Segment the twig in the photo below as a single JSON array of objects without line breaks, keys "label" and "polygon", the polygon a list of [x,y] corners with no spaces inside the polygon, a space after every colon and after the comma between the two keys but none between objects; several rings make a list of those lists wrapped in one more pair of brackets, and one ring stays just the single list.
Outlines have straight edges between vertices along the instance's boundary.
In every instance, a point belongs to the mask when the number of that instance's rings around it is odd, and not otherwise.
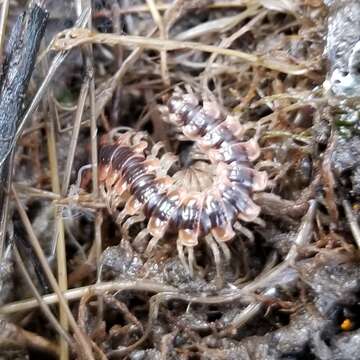
[{"label": "twig", "polygon": [[[6,231],[8,202],[7,195],[11,180],[12,166],[13,161],[8,159],[8,157],[12,150],[11,141],[16,131],[20,118],[23,113],[23,105],[26,91],[34,68],[36,57],[45,28],[48,16],[47,12],[42,8],[36,5],[33,5],[19,17],[11,33],[7,46],[5,59],[3,64],[0,88],[0,218],[0,256],[2,256]],[[0,27],[1,35],[0,43],[3,39],[8,3],[4,2],[2,6],[2,14]]]},{"label": "twig", "polygon": [[[84,294],[80,301],[78,311],[78,319],[79,327],[86,333],[88,328],[86,319],[88,319],[87,308],[86,304],[88,303],[94,294],[91,293],[91,292],[87,292],[89,293]],[[107,358],[101,348],[92,340],[91,339],[91,343],[93,348],[96,352],[97,356],[98,359],[103,360],[107,360]]]},{"label": "twig", "polygon": [[12,148],[11,143],[19,123],[19,119],[23,113],[23,101],[35,63],[36,56],[45,28],[48,16],[47,12],[35,4],[29,10],[19,17],[12,32],[11,33],[7,47],[7,52],[3,67],[3,75],[1,80],[0,97],[0,133],[1,137],[0,146],[0,171],[8,155]]},{"label": "twig", "polygon": [[302,220],[298,233],[293,245],[284,260],[288,262],[295,260],[297,256],[299,246],[302,247],[309,243],[312,237],[313,221],[316,212],[317,204],[315,200],[311,200],[310,203],[309,208],[306,214]]},{"label": "twig", "polygon": [[[37,108],[39,104],[47,90],[57,70],[69,53],[69,51],[60,51],[54,58],[47,74],[35,95],[32,100],[24,115],[18,125],[15,136],[5,137],[11,141],[8,145],[8,150],[2,156],[0,152],[0,168],[1,168],[14,147],[17,141],[20,137],[25,126]],[[90,15],[90,9],[85,9],[82,15],[77,21],[75,26],[79,27],[84,26],[87,22]]]},{"label": "twig", "polygon": [[[241,297],[245,300],[251,298],[247,295],[253,292],[260,288],[266,288],[266,284],[281,273],[289,264],[297,253],[290,251],[284,262],[273,269],[265,275],[240,289],[237,289],[229,293],[216,296],[207,296],[205,293],[198,296],[193,296],[185,294],[180,294],[176,288],[148,280],[128,281],[118,281],[104,282],[78,288],[68,290],[63,294],[66,299],[70,301],[79,300],[86,292],[103,293],[110,291],[123,291],[128,290],[145,291],[157,293],[166,293],[168,297],[176,297],[191,302],[210,304],[224,303],[234,301]],[[300,246],[304,246],[310,239],[312,227],[312,219],[315,215],[316,205],[316,201],[311,201],[309,209],[304,218],[294,245],[291,249],[296,249]],[[8,304],[0,307],[0,314],[8,314],[30,310],[35,308],[39,305],[35,299],[29,299]],[[43,301],[48,304],[56,304],[58,300],[56,293],[43,296]]]},{"label": "twig", "polygon": [[125,303],[119,300],[114,296],[109,294],[105,294],[104,299],[105,302],[109,305],[113,307],[118,311],[120,312],[127,322],[132,323],[142,331],[143,331],[143,327],[140,321],[138,320],[136,316],[132,314]]},{"label": "twig", "polygon": [[[176,291],[176,288],[148,280],[139,280],[135,281],[116,281],[96,283],[96,284],[67,290],[62,294],[67,301],[75,301],[80,299],[85,293],[89,292],[97,294],[102,294],[109,291],[113,291],[118,292],[127,290],[142,291],[155,293],[162,292],[172,292]],[[28,311],[37,308],[39,305],[36,299],[28,299],[7,304],[0,307],[0,314],[6,315],[7,314],[11,314],[19,312]],[[49,305],[53,305],[58,303],[58,297],[55,293],[42,296],[43,302]]]}]

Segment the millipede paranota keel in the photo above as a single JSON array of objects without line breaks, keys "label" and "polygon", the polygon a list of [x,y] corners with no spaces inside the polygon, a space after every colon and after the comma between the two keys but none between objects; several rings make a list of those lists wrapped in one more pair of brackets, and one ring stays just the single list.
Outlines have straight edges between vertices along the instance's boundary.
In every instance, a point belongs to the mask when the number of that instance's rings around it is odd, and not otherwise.
[{"label": "millipede paranota keel", "polygon": [[[126,201],[121,215],[148,221],[147,228],[141,231],[136,237],[152,236],[146,250],[149,254],[166,232],[176,233],[179,257],[191,273],[195,256],[193,250],[201,237],[211,246],[218,269],[220,263],[218,246],[227,254],[226,242],[235,236],[233,228],[237,220],[252,221],[258,217],[260,209],[252,200],[252,192],[264,190],[268,181],[266,173],[253,170],[251,162],[259,156],[260,151],[256,140],[241,141],[244,131],[243,126],[231,116],[224,116],[215,104],[205,101],[201,106],[196,96],[188,94],[174,94],[168,102],[168,121],[179,128],[187,139],[193,141],[214,167],[215,173],[211,186],[200,191],[192,191],[178,184],[168,172],[175,159],[173,154],[166,153],[158,159],[155,151],[151,152],[149,143],[142,136],[131,131],[119,135],[114,144],[107,144],[101,147],[99,156],[100,168],[99,174],[101,186],[109,205],[113,210]],[[184,250],[186,248],[187,260]]]}]

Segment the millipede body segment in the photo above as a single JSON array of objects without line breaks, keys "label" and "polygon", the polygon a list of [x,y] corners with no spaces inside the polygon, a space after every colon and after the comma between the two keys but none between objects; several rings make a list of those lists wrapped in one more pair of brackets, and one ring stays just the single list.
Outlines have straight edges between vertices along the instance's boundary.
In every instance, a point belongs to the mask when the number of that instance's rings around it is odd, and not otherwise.
[{"label": "millipede body segment", "polygon": [[200,104],[194,95],[186,95],[175,95],[168,101],[168,121],[178,127],[188,140],[192,140],[207,157],[215,168],[215,175],[211,186],[201,191],[191,191],[175,183],[174,179],[165,172],[161,174],[162,158],[156,159],[152,154],[146,154],[149,144],[143,141],[132,145],[129,133],[122,134],[114,144],[104,145],[100,150],[100,182],[113,207],[125,201],[124,213],[131,216],[141,214],[148,220],[147,231],[153,238],[150,242],[151,250],[166,232],[177,233],[177,247],[183,261],[183,246],[191,253],[201,237],[214,239],[221,246],[235,235],[233,227],[236,220],[252,221],[258,217],[260,209],[252,200],[252,192],[264,190],[268,181],[265,173],[254,170],[251,164],[259,155],[259,148],[254,138],[246,142],[241,141],[243,134],[243,128],[237,120],[230,116],[224,116],[213,103]]}]

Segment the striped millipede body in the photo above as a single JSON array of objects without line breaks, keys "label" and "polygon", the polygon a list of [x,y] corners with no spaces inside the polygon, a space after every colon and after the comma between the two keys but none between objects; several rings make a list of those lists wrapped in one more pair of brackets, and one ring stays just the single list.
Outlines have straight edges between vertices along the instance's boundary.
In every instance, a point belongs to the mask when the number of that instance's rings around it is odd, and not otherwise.
[{"label": "striped millipede body", "polygon": [[[116,207],[122,202],[126,202],[121,214],[135,217],[140,215],[140,219],[148,219],[147,228],[142,231],[142,235],[151,235],[152,239],[149,243],[147,250],[148,254],[165,234],[171,232],[177,234],[177,247],[180,258],[185,266],[191,271],[194,258],[193,250],[200,238],[205,238],[214,253],[217,269],[219,264],[218,247],[225,249],[225,242],[235,237],[234,225],[238,220],[253,221],[258,217],[260,209],[252,200],[252,192],[265,190],[267,182],[267,175],[252,168],[251,162],[259,156],[259,148],[255,139],[241,141],[244,130],[238,121],[230,116],[224,116],[213,103],[204,102],[201,106],[194,95],[185,94],[181,95],[173,95],[168,102],[168,121],[179,128],[188,140],[193,141],[214,167],[214,177],[210,186],[200,191],[192,191],[178,184],[173,177],[168,175],[168,171],[174,159],[174,155],[165,154],[159,159],[148,153],[149,144],[143,139],[133,141],[134,134],[130,132],[120,135],[115,143],[101,146],[99,157],[100,168],[99,177],[102,188],[112,207]],[[184,249],[187,248],[188,260],[186,260]]]}]

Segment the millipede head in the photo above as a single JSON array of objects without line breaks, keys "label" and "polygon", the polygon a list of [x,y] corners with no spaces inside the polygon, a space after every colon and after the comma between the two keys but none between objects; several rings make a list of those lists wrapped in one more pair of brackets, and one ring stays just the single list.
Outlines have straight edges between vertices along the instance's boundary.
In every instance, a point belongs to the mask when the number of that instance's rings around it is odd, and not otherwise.
[{"label": "millipede head", "polygon": [[102,182],[106,179],[109,173],[111,166],[111,160],[115,150],[116,150],[117,146],[113,144],[107,144],[102,146],[101,147],[99,153],[99,181]]}]

